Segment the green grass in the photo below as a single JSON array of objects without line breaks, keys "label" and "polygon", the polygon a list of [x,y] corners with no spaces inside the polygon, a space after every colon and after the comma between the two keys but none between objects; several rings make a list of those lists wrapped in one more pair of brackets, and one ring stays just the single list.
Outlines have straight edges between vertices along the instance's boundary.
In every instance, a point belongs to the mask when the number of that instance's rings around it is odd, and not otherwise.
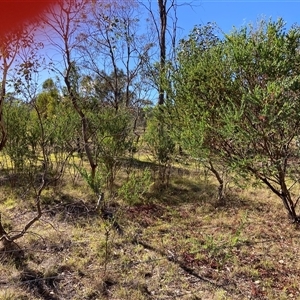
[{"label": "green grass", "polygon": [[[261,188],[248,187],[243,189],[232,185],[228,192],[228,199],[226,204],[219,206],[215,199],[216,185],[212,178],[204,176],[202,170],[194,170],[190,165],[181,172],[174,168],[170,185],[165,191],[157,191],[153,186],[143,197],[143,201],[138,205],[130,205],[116,196],[106,199],[115,213],[116,220],[125,233],[121,236],[108,221],[103,220],[100,214],[93,211],[96,201],[92,193],[81,179],[74,184],[66,179],[60,187],[53,186],[48,188],[42,196],[42,200],[45,211],[40,221],[35,224],[24,237],[17,241],[19,246],[24,250],[25,257],[17,259],[2,251],[0,273],[0,299],[45,299],[46,295],[55,299],[191,299],[299,299],[300,264],[298,258],[299,232],[288,221],[281,203],[269,192]],[[23,189],[1,185],[0,208],[3,223],[7,230],[22,230],[23,226],[34,214],[31,193],[22,194]],[[119,178],[127,178],[124,174]]]}]

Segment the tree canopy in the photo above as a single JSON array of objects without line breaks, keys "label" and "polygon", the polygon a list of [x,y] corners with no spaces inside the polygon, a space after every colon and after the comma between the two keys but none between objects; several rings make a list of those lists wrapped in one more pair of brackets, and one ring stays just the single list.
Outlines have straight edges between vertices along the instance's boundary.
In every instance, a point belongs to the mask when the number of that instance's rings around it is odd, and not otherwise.
[{"label": "tree canopy", "polygon": [[[299,151],[296,141],[299,135],[300,106],[299,97],[300,30],[296,26],[286,31],[284,21],[280,19],[276,21],[262,21],[256,26],[246,26],[240,29],[236,29],[221,40],[215,39],[215,35],[208,31],[208,36],[201,36],[200,40],[192,34],[187,41],[183,41],[180,48],[179,67],[174,74],[174,96],[169,106],[181,126],[179,132],[179,138],[183,140],[189,149],[200,152],[205,153],[206,157],[213,155],[218,157],[237,172],[253,175],[269,187],[283,202],[290,216],[295,221],[299,221],[295,209],[298,202],[298,197],[293,199],[290,189],[298,181],[298,177],[293,175],[296,167],[294,162],[299,159]],[[295,180],[288,186],[288,182],[291,177]],[[203,28],[202,32],[207,32],[207,28]]]}]

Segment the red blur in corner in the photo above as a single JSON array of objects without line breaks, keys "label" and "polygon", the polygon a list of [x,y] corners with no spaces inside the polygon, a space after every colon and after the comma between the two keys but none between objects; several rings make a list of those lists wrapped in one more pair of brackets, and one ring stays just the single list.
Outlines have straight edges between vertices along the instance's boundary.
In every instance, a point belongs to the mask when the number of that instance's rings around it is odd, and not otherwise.
[{"label": "red blur in corner", "polygon": [[0,0],[0,36],[21,25],[25,22],[29,22],[45,10],[48,6],[53,5],[60,0]]}]

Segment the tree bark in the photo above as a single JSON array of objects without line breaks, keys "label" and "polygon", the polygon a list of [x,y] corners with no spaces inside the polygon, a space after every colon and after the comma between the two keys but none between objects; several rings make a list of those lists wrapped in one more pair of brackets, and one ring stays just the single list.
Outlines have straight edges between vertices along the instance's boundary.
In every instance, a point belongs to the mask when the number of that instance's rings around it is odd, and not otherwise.
[{"label": "tree bark", "polygon": [[166,40],[167,20],[167,16],[166,1],[168,0],[158,0],[159,11],[160,19],[160,32],[159,36],[160,54],[160,72],[159,93],[158,105],[163,105],[165,100],[165,90],[163,86],[163,76],[165,75],[166,55]]},{"label": "tree bark", "polygon": [[209,160],[209,164],[208,168],[215,176],[219,184],[218,189],[218,195],[217,199],[219,203],[223,203],[225,199],[224,196],[224,181],[219,173],[215,168],[211,160]]}]

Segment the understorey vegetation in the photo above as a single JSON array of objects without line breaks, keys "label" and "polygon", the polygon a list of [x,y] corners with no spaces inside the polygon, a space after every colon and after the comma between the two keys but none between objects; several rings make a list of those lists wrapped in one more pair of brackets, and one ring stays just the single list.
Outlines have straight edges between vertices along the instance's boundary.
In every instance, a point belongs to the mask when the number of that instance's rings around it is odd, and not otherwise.
[{"label": "understorey vegetation", "polygon": [[298,229],[300,221],[300,140],[300,28],[296,25],[289,27],[281,20],[261,20],[225,34],[221,33],[216,24],[196,25],[187,38],[177,39],[176,9],[180,9],[174,0],[157,2],[157,6],[143,1],[99,1],[66,0],[51,8],[38,21],[39,26],[28,25],[0,37],[0,299],[299,299]]}]

